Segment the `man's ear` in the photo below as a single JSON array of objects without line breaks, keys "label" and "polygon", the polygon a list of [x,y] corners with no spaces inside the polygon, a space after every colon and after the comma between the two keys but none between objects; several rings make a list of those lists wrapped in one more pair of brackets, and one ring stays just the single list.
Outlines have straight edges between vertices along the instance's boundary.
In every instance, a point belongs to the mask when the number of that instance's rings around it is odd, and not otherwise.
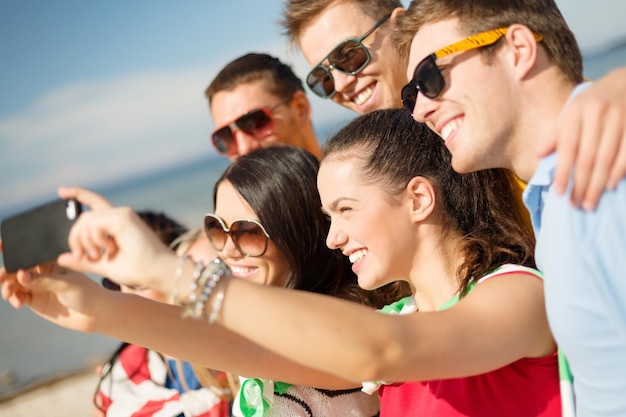
[{"label": "man's ear", "polygon": [[389,22],[390,22],[392,27],[395,27],[398,16],[404,13],[405,13],[406,10],[405,9],[401,7],[396,7],[392,12],[390,16]]},{"label": "man's ear", "polygon": [[520,79],[526,78],[533,69],[538,59],[539,46],[534,33],[526,25],[516,24],[512,24],[507,31],[506,38],[511,50],[511,62],[514,66],[514,70]]},{"label": "man's ear", "polygon": [[310,123],[312,111],[310,103],[306,95],[303,91],[296,91],[293,96],[291,101],[291,105],[295,109],[298,116],[299,122],[302,125]]},{"label": "man's ear", "polygon": [[433,185],[428,179],[420,176],[411,179],[407,185],[405,190],[409,201],[409,208],[411,217],[414,222],[421,222],[427,219],[434,212],[436,201],[435,187]]}]

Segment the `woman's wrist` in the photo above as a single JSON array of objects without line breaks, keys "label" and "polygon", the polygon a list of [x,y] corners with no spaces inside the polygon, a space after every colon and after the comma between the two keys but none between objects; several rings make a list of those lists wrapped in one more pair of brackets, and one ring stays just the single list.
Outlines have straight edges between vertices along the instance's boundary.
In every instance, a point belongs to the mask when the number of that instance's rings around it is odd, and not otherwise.
[{"label": "woman's wrist", "polygon": [[[153,263],[150,272],[146,271],[148,278],[146,284],[147,287],[161,292],[165,294],[172,294],[177,281],[175,278],[175,274],[178,267],[178,258],[174,252],[168,250],[157,257],[157,261]],[[187,271],[187,265],[182,265],[182,277]]]},{"label": "woman's wrist", "polygon": [[173,283],[170,293],[170,303],[185,306],[185,316],[189,317],[206,319],[211,323],[215,322],[219,314],[224,297],[225,281],[231,277],[231,270],[221,259],[217,258],[206,264],[200,262],[195,263],[187,255],[180,255],[177,260],[173,275]]}]

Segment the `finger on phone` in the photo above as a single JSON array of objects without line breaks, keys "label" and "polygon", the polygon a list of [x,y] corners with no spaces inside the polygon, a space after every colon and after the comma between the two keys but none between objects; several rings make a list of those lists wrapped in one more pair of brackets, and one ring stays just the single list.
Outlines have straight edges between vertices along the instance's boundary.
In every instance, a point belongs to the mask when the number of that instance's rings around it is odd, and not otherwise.
[{"label": "finger on phone", "polygon": [[105,208],[110,208],[114,206],[101,195],[89,190],[79,187],[58,187],[58,195],[63,198],[74,198],[83,204],[95,210]]}]

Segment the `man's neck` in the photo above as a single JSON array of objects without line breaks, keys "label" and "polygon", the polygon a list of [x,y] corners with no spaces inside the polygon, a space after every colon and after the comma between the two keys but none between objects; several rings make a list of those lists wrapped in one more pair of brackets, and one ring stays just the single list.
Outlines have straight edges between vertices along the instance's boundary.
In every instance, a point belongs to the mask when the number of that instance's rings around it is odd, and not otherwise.
[{"label": "man's neck", "polygon": [[317,138],[313,130],[312,126],[304,132],[303,131],[304,143],[302,147],[306,150],[311,153],[319,159],[321,159],[322,153],[321,147]]},{"label": "man's neck", "polygon": [[556,134],[558,127],[559,117],[570,96],[574,87],[571,83],[551,81],[543,84],[539,83],[533,86],[534,94],[530,93],[525,96],[523,107],[518,118],[517,129],[513,134],[514,138],[511,142],[510,152],[511,170],[523,181],[528,182],[536,170],[543,156],[542,151],[546,149],[547,144],[552,143],[556,144]]}]

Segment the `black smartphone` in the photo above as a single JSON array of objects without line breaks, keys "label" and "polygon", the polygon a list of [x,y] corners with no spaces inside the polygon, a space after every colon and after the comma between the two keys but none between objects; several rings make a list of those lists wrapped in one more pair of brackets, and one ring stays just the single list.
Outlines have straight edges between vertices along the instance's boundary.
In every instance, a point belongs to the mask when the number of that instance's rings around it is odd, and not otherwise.
[{"label": "black smartphone", "polygon": [[10,217],[3,220],[0,227],[3,249],[3,260],[7,272],[15,272],[19,269],[26,269],[56,259],[60,253],[69,252],[68,239],[69,230],[82,211],[81,203],[73,199],[57,199]]}]

